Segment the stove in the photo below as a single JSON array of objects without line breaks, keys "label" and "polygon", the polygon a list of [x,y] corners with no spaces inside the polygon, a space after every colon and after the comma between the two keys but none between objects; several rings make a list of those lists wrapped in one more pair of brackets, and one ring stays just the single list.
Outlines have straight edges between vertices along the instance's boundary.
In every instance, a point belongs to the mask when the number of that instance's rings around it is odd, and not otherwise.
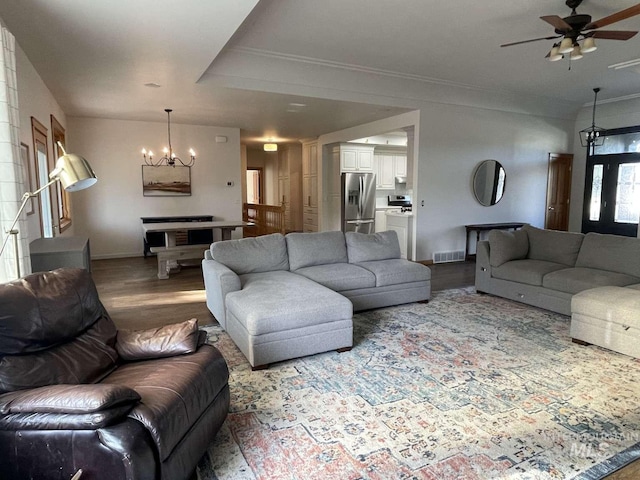
[{"label": "stove", "polygon": [[388,195],[388,206],[401,207],[401,212],[412,212],[412,201],[410,195]]}]

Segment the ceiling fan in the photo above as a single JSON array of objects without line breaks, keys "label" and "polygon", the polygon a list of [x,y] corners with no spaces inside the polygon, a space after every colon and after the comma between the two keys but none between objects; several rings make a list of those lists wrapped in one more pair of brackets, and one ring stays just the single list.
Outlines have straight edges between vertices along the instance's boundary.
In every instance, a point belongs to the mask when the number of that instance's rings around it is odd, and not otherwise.
[{"label": "ceiling fan", "polygon": [[565,4],[572,9],[572,14],[564,18],[554,15],[539,17],[544,21],[555,27],[555,35],[510,43],[501,45],[501,47],[505,47],[538,41],[562,38],[562,40],[555,43],[546,57],[551,61],[563,59],[565,54],[570,54],[571,61],[582,58],[583,54],[596,50],[595,39],[620,40],[627,40],[636,35],[638,31],[626,31],[600,30],[600,28],[626,19],[636,15],[640,14],[640,4],[628,8],[593,22],[590,15],[577,13],[576,9],[584,0],[566,0]]}]

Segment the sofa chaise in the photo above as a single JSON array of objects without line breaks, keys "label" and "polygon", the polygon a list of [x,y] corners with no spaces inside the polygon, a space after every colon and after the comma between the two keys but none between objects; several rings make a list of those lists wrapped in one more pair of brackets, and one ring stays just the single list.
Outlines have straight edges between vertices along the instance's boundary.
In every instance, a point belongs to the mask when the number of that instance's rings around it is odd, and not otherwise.
[{"label": "sofa chaise", "polygon": [[396,232],[390,231],[368,235],[354,232],[332,232],[276,234],[213,243],[206,252],[202,265],[208,308],[247,358],[254,369],[264,367],[271,363],[332,350],[344,350],[352,347],[353,338],[352,311],[429,300],[431,293],[430,268],[401,258]]},{"label": "sofa chaise", "polygon": [[206,334],[198,329],[196,319],[144,331],[118,331],[99,299],[94,283],[86,269],[65,269],[31,275],[0,286],[0,479],[69,479],[82,470],[81,479],[162,480],[185,480],[191,477],[197,464],[226,417],[229,405],[228,368],[218,349],[204,343]]}]

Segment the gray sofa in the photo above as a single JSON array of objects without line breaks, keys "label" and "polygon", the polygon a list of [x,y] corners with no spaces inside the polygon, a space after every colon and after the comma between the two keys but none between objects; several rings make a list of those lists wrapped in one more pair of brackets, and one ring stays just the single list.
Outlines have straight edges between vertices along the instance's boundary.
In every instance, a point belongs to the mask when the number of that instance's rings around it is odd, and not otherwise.
[{"label": "gray sofa", "polygon": [[500,296],[567,315],[571,315],[571,300],[574,295],[585,290],[605,286],[632,287],[637,289],[640,282],[640,239],[628,237],[590,233],[586,234],[544,230],[526,224],[521,230],[510,232],[496,230],[490,231],[488,241],[478,241],[476,263],[476,291]]},{"label": "gray sofa", "polygon": [[396,232],[390,231],[371,234],[333,232],[276,234],[214,243],[206,252],[202,265],[208,308],[244,354],[254,369],[279,361],[327,351],[349,349],[353,343],[352,320],[353,311],[427,300],[431,296],[430,269],[423,265],[402,259]]}]

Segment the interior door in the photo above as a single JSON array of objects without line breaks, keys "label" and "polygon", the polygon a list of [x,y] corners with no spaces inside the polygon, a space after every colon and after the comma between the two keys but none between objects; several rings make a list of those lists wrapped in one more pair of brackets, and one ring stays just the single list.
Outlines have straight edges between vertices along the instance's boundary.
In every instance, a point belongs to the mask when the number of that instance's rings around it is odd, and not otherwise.
[{"label": "interior door", "polygon": [[548,178],[546,208],[545,223],[545,228],[555,230],[567,231],[569,219],[569,206],[571,190],[571,178],[573,154],[558,154],[550,153],[548,163]]}]

